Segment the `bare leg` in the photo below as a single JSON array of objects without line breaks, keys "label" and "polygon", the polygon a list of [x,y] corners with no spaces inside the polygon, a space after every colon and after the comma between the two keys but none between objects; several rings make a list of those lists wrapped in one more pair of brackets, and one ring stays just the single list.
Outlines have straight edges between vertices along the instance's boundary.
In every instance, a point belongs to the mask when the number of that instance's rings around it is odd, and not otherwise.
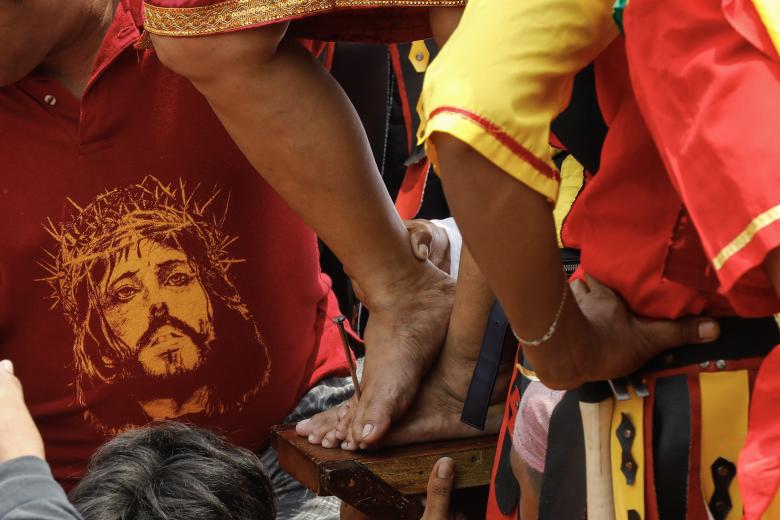
[{"label": "bare leg", "polygon": [[[398,445],[459,437],[466,437],[486,434],[461,422],[460,418],[465,398],[478,355],[487,320],[495,298],[469,252],[463,248],[454,306],[444,348],[432,370],[423,381],[418,398],[407,413],[395,423],[389,433],[382,439],[382,443]],[[299,435],[308,436],[312,443],[321,443],[325,448],[341,446],[346,449],[356,449],[355,436],[350,426],[355,399],[339,407],[319,414],[297,428]],[[505,347],[498,380],[492,393],[486,428],[488,434],[497,431],[503,416],[505,396],[514,368],[514,350]]]},{"label": "bare leg", "polygon": [[447,276],[428,262],[418,261],[413,255],[407,233],[383,185],[358,116],[337,83],[295,40],[285,39],[285,25],[273,26],[216,36],[193,38],[153,37],[153,43],[162,62],[191,81],[208,100],[218,117],[246,157],[271,185],[315,230],[343,262],[346,271],[359,285],[372,316],[366,332],[367,354],[359,419],[371,423],[370,431],[379,438],[392,420],[407,408],[444,341],[452,303],[454,286]]},{"label": "bare leg", "polygon": [[520,517],[524,520],[534,520],[538,518],[539,502],[543,479],[543,475],[525,463],[513,448],[510,455],[511,467],[514,475],[520,486]]}]

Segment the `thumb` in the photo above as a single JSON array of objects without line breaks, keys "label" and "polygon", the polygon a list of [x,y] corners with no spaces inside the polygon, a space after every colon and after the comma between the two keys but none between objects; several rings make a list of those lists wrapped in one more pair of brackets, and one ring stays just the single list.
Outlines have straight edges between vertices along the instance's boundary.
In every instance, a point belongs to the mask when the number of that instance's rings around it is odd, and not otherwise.
[{"label": "thumb", "polygon": [[443,457],[435,464],[428,481],[426,507],[422,520],[450,520],[450,506],[451,496],[454,484],[454,476],[455,465],[454,460],[448,457]]},{"label": "thumb", "polygon": [[429,259],[431,245],[433,241],[433,235],[427,227],[417,226],[409,227],[412,251],[416,258],[420,261],[424,261]]},{"label": "thumb", "polygon": [[717,321],[709,318],[692,317],[674,320],[638,321],[638,326],[653,354],[657,354],[667,349],[687,344],[707,343],[716,340],[721,332]]},{"label": "thumb", "polygon": [[0,361],[0,370],[2,370],[12,375],[14,374],[14,368],[13,364],[10,360],[6,359],[4,359]]}]

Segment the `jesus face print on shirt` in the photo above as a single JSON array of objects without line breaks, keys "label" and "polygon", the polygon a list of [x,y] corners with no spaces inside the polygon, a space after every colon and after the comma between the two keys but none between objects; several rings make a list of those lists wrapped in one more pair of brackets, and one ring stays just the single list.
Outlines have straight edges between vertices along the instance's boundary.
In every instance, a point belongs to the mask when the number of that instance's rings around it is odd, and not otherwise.
[{"label": "jesus face print on shirt", "polygon": [[[87,416],[103,430],[114,431],[155,420],[224,413],[241,407],[251,395],[268,382],[271,361],[252,315],[243,303],[228,270],[238,260],[231,257],[228,248],[236,239],[222,230],[227,210],[217,211],[218,189],[202,200],[197,200],[197,189],[188,191],[183,183],[174,187],[149,176],[139,184],[106,192],[84,207],[74,204],[76,211],[68,221],[47,227],[59,244],[45,264],[57,306],[61,308],[73,331],[77,402],[85,407]],[[97,401],[111,406],[92,406]]]},{"label": "jesus face print on shirt", "polygon": [[148,239],[140,239],[134,248],[128,250],[99,284],[100,303],[109,327],[116,334],[118,341],[132,349],[145,373],[154,377],[169,376],[196,370],[207,356],[214,338],[213,310],[209,295],[185,252]]}]

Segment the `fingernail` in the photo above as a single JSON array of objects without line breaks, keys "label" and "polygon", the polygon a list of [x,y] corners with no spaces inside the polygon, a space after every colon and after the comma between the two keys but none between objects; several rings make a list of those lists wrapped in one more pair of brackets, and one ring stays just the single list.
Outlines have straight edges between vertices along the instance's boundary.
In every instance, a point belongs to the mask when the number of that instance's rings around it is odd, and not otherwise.
[{"label": "fingernail", "polygon": [[340,419],[347,415],[349,408],[348,406],[344,406],[342,407],[341,407],[338,413],[338,415],[339,419]]},{"label": "fingernail", "polygon": [[709,341],[713,340],[717,338],[719,332],[719,328],[717,322],[710,320],[704,320],[699,323],[698,327],[698,331],[699,339],[703,341]]},{"label": "fingernail", "polygon": [[372,433],[374,429],[374,425],[370,423],[366,423],[362,431],[362,438],[365,439]]},{"label": "fingernail", "polygon": [[329,440],[327,439],[323,439],[321,443],[322,446],[326,448],[330,448],[331,446],[331,444]]},{"label": "fingernail", "polygon": [[344,450],[349,450],[350,448],[350,444],[348,441],[344,441],[343,443],[342,441],[341,448]]},{"label": "fingernail", "polygon": [[428,258],[429,256],[429,250],[428,246],[424,244],[420,244],[418,247],[418,255],[423,258]]},{"label": "fingernail", "polygon": [[308,440],[310,443],[314,443],[315,441],[315,437],[314,433],[312,433],[308,436]]},{"label": "fingernail", "polygon": [[454,472],[454,460],[448,457],[443,457],[445,458],[440,459],[437,471],[437,475],[439,479],[447,479],[451,478]]},{"label": "fingernail", "polygon": [[5,359],[5,360],[0,361],[0,369],[1,369],[11,374],[14,374],[14,370],[13,363],[9,360]]}]

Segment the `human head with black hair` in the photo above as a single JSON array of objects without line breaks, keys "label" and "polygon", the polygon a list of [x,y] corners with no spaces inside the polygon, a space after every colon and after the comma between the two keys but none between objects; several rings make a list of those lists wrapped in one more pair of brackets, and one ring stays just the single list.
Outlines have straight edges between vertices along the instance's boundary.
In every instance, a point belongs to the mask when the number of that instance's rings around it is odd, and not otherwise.
[{"label": "human head with black hair", "polygon": [[70,494],[69,499],[86,520],[273,520],[276,516],[276,504],[272,485],[257,456],[245,449],[234,446],[212,432],[178,422],[161,422],[121,433],[98,450],[92,458],[87,474]]}]

